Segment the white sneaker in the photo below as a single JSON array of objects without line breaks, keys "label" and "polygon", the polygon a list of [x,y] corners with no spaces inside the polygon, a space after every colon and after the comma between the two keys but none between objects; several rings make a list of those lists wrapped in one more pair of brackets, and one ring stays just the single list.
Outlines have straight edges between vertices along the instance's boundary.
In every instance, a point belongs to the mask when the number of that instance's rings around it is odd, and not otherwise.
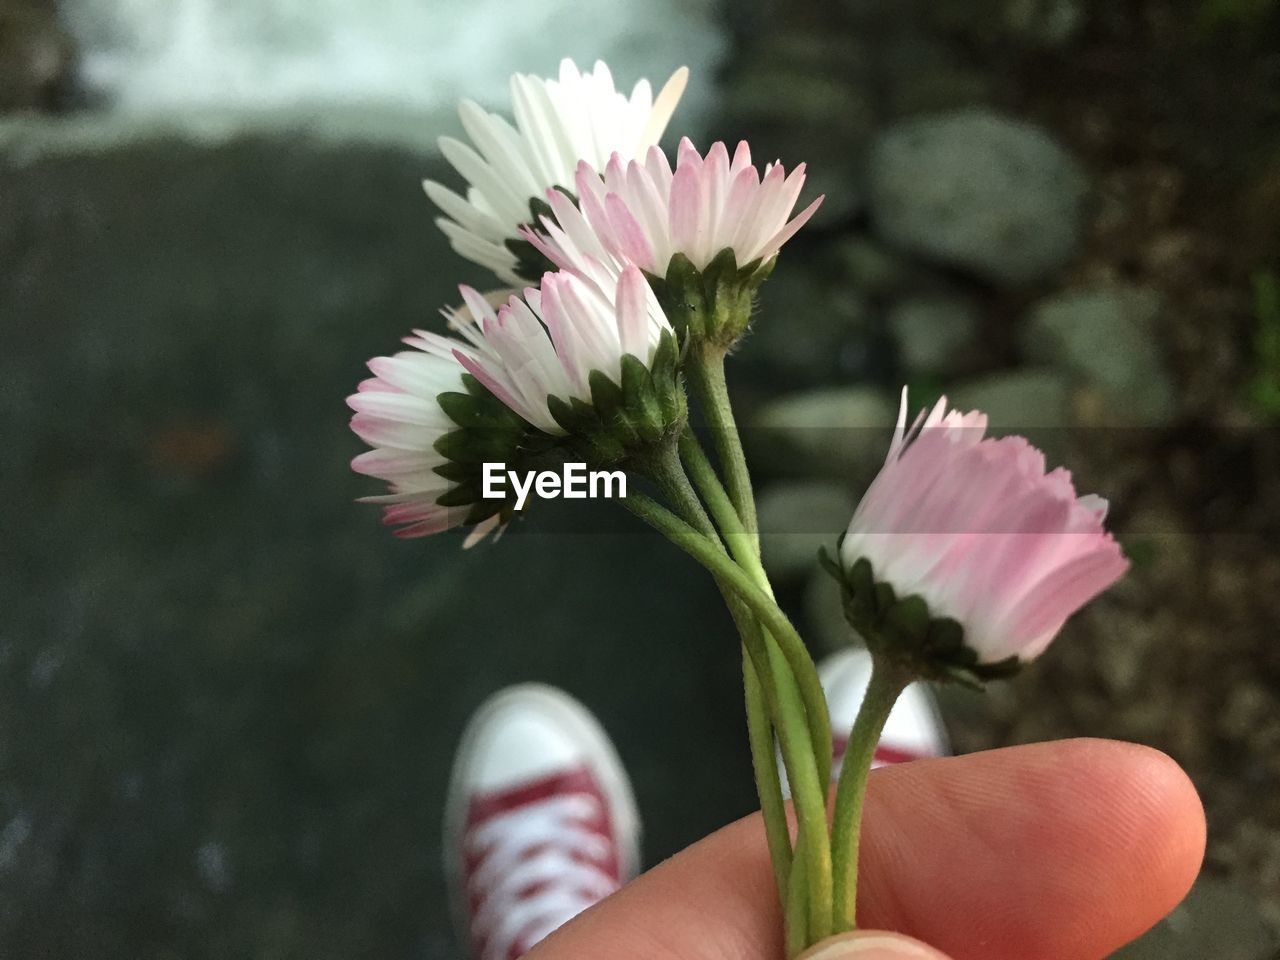
[{"label": "white sneaker", "polygon": [[[891,711],[874,754],[873,768],[925,758],[950,755],[949,741],[935,699],[925,683],[916,682],[906,688]],[[864,649],[851,647],[833,653],[818,664],[817,669],[829,708],[833,737],[832,781],[839,776],[850,732],[865,694],[872,670],[871,655]],[[788,780],[779,755],[778,764],[784,795],[790,796]]]},{"label": "white sneaker", "polygon": [[613,892],[635,875],[639,864],[639,822],[630,783],[610,740],[590,712],[567,694],[545,685],[527,684],[502,690],[480,707],[465,731],[454,765],[447,801],[444,851],[455,917],[477,960],[515,960],[559,926]]},{"label": "white sneaker", "polygon": [[[915,682],[905,689],[890,712],[874,754],[873,768],[924,758],[946,756],[951,753],[948,739],[935,698],[925,683]],[[839,774],[851,729],[865,694],[872,670],[871,655],[863,648],[847,648],[827,656],[818,666],[818,673],[828,702],[833,732],[833,779]]]}]

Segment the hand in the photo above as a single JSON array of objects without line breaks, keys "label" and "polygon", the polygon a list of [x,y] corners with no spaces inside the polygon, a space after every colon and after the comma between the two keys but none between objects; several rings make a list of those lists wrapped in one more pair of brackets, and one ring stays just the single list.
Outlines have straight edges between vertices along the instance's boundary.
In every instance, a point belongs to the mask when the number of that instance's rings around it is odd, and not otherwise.
[{"label": "hand", "polygon": [[[815,946],[805,960],[1096,960],[1142,934],[1181,900],[1197,874],[1205,847],[1205,821],[1199,798],[1186,775],[1167,756],[1148,748],[1111,741],[1075,740],[1017,747],[961,757],[913,762],[872,773],[864,823],[858,919],[864,931],[894,930],[929,944],[929,948],[901,935],[863,932]],[[529,960],[777,960],[782,957],[781,922],[762,826],[756,814],[724,828],[663,863],[556,932],[528,955]]]}]

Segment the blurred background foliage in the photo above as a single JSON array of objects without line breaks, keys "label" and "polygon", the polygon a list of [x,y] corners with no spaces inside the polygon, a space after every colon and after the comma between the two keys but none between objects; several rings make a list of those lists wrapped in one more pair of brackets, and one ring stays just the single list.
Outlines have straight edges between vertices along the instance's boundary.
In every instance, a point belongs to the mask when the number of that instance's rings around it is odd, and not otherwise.
[{"label": "blurred background foliage", "polygon": [[363,368],[480,274],[447,252],[417,185],[424,175],[454,182],[434,152],[435,137],[459,132],[451,103],[466,94],[498,107],[511,70],[552,71],[561,56],[608,60],[623,85],[689,63],[695,82],[672,128],[696,139],[748,137],[758,161],[808,162],[811,192],[828,196],[817,218],[785,251],[731,372],[757,480],[768,565],[818,653],[852,641],[813,555],[836,535],[881,458],[903,382],[919,404],[945,393],[1072,464],[1079,485],[1109,497],[1135,571],[1077,619],[1035,669],[983,696],[944,691],[951,734],[960,750],[1074,735],[1125,737],[1167,750],[1192,773],[1212,827],[1204,877],[1184,906],[1123,956],[1263,960],[1276,956],[1280,897],[1280,451],[1275,424],[1280,376],[1280,12],[1271,0],[798,0],[502,3],[497,0],[223,0],[0,0],[0,422],[6,439],[0,616],[0,956],[113,958],[455,956],[439,867],[439,818],[450,753],[468,713],[499,685],[529,678],[562,683],[600,713],[637,780],[651,863],[752,806],[732,630],[707,579],[604,505],[539,510],[500,544],[461,554],[456,538],[396,543],[353,498],[371,489],[346,469],[357,450],[342,402]]}]

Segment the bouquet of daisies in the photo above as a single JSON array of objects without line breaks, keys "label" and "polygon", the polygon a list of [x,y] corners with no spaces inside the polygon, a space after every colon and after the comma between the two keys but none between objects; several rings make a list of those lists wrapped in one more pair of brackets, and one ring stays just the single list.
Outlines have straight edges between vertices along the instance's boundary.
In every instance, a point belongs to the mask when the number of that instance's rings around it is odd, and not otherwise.
[{"label": "bouquet of daisies", "polygon": [[[655,96],[645,80],[624,96],[603,64],[584,75],[566,61],[557,80],[516,74],[511,81],[513,122],[465,101],[459,111],[470,144],[445,138],[440,148],[467,184],[464,194],[430,181],[425,190],[444,215],[437,222],[459,254],[491,270],[505,289],[483,294],[462,286],[460,307],[445,311],[451,335],[417,330],[404,341],[410,349],[368,362],[373,374],[350,399],[353,430],[373,448],[354,459],[353,469],[386,481],[388,492],[366,499],[382,504],[386,523],[408,538],[468,527],[467,547],[502,530],[529,500],[528,491],[493,482],[493,469],[533,471],[570,463],[636,480],[619,503],[709,570],[741,635],[748,736],[790,955],[854,926],[861,809],[876,742],[897,697],[915,679],[979,685],[1012,674],[1045,649],[1071,614],[1121,576],[1128,563],[1103,524],[1107,503],[1096,496],[1078,496],[1066,469],[1047,470],[1044,455],[1021,437],[987,438],[985,414],[950,410],[945,400],[909,419],[906,396],[881,469],[824,564],[840,584],[847,620],[872,654],[874,670],[831,794],[832,729],[814,662],[797,630],[775,601],[760,555],[752,485],[726,384],[725,362],[750,325],[756,292],[774,270],[783,247],[811,216],[822,198],[796,213],[805,167],[755,166],[748,145],[714,144],[705,154],[684,138],[673,163],[658,145],[686,84],[687,71],[678,71]],[[781,752],[796,828],[790,829],[774,751]],[[711,451],[690,428],[690,404],[699,406]]]}]

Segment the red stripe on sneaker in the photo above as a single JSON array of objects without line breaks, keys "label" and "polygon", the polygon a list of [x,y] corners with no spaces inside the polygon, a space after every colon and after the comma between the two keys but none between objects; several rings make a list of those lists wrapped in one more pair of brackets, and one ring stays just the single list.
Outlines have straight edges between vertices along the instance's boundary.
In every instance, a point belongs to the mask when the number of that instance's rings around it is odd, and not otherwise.
[{"label": "red stripe on sneaker", "polygon": [[928,758],[932,755],[885,745],[882,743],[877,745],[873,758],[873,764],[884,766],[910,762],[916,760]]}]

